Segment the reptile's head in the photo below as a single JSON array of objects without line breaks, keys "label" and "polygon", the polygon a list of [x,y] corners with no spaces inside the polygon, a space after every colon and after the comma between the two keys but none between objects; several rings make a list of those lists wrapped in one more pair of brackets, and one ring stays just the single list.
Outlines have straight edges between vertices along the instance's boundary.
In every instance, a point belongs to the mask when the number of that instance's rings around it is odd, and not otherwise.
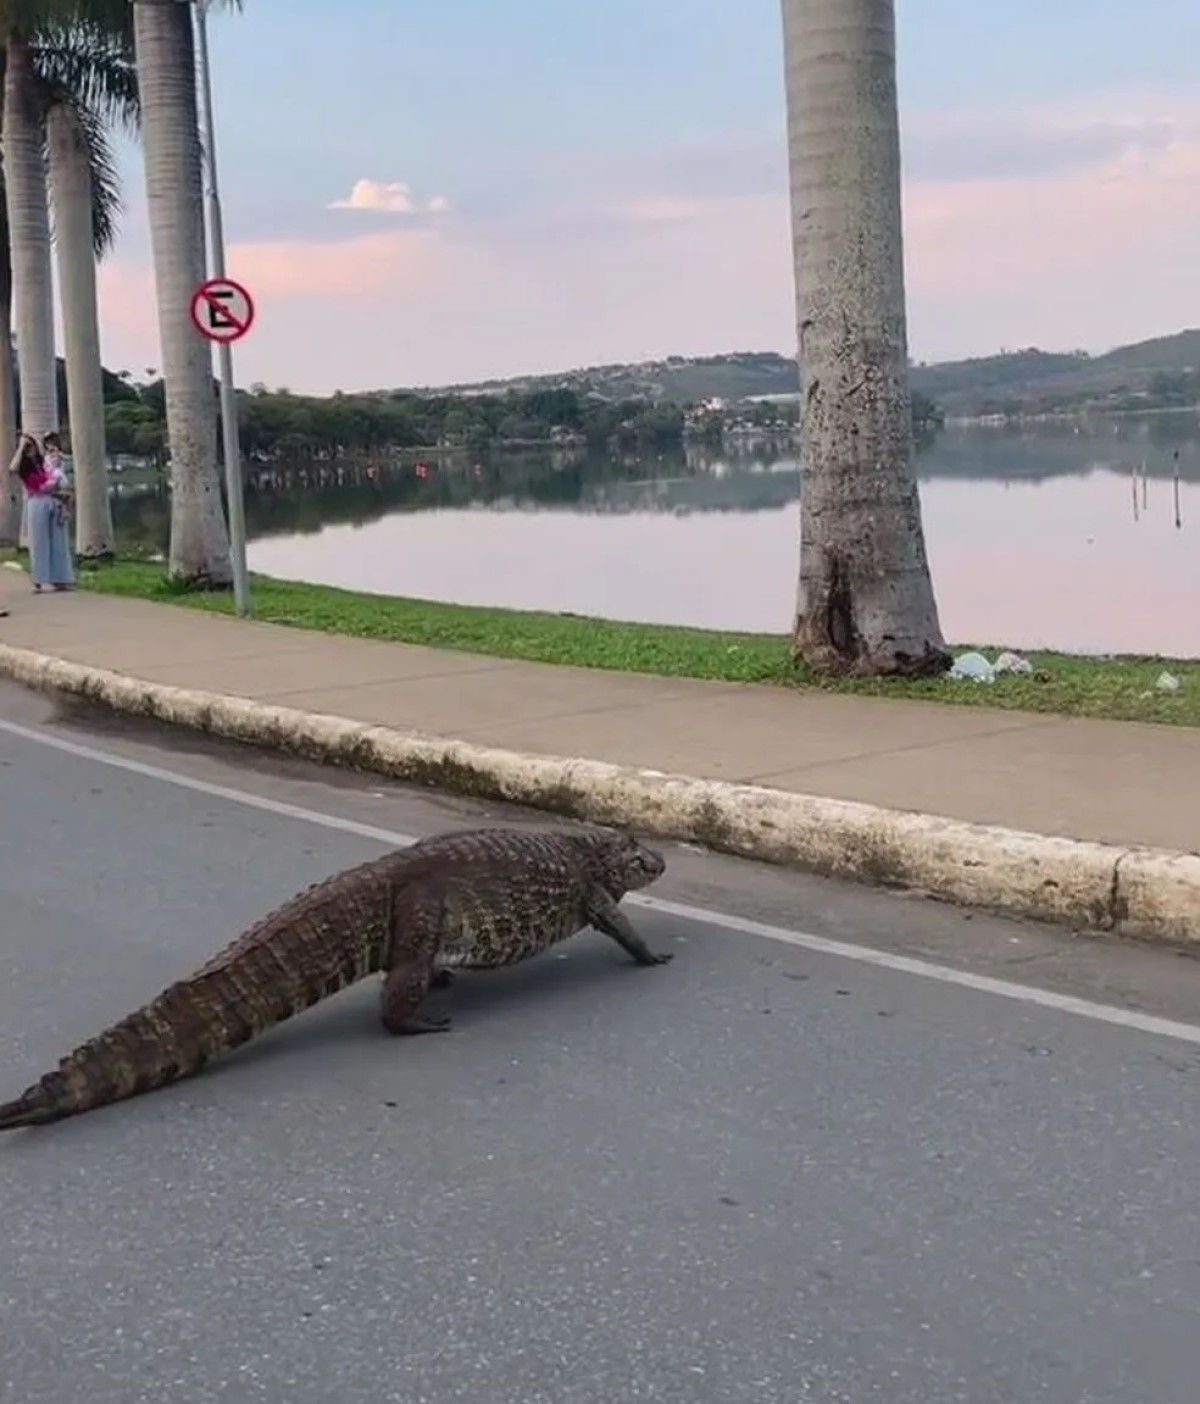
[{"label": "reptile's head", "polygon": [[603,834],[599,844],[599,860],[602,870],[602,880],[605,887],[617,900],[626,893],[644,888],[660,877],[665,870],[665,861],[661,855],[643,845],[631,836],[616,831]]}]

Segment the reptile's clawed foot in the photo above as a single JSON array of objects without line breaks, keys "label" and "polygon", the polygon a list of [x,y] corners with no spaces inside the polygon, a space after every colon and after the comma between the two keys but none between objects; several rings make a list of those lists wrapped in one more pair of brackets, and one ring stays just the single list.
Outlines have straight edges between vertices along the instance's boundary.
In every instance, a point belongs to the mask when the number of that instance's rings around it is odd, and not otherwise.
[{"label": "reptile's clawed foot", "polygon": [[389,1033],[398,1036],[411,1036],[448,1031],[451,1026],[450,1016],[413,1016],[393,1026],[387,1026]]},{"label": "reptile's clawed foot", "polygon": [[650,966],[664,965],[670,962],[674,959],[674,952],[669,953],[652,953],[650,959],[639,961],[639,964]]}]

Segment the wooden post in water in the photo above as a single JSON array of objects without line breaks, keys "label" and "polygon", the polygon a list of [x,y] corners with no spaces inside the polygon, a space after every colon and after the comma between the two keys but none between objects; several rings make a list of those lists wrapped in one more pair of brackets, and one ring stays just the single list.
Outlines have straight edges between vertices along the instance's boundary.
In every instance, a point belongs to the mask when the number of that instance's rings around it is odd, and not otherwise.
[{"label": "wooden post in water", "polygon": [[1178,530],[1182,528],[1180,500],[1180,489],[1179,450],[1175,450],[1173,455],[1174,465],[1173,485],[1174,493],[1175,525]]}]

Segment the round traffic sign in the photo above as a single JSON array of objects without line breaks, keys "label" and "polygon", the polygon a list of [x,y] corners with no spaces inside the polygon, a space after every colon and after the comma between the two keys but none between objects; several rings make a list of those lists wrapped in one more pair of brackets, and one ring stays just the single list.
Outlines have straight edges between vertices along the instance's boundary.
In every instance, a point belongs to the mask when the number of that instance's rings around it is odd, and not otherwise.
[{"label": "round traffic sign", "polygon": [[215,278],[207,281],[196,290],[191,303],[191,314],[193,322],[202,335],[212,342],[231,343],[241,339],[249,330],[255,318],[254,302],[247,289],[231,278]]}]

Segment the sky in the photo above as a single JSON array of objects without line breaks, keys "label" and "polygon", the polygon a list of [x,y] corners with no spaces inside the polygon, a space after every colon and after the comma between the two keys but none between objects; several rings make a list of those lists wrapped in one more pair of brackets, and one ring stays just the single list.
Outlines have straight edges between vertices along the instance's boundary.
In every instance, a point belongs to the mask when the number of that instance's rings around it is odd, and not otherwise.
[{"label": "sky", "polygon": [[[314,393],[465,381],[609,362],[741,350],[795,350],[779,0],[346,0],[246,0],[242,13],[214,14],[211,27],[228,269],[256,294],[259,321],[236,352],[237,380]],[[1200,324],[1200,6],[1193,0],[1004,0],[897,0],[910,351],[915,360],[937,360],[1029,346],[1095,350]],[[100,267],[104,364],[143,375],[160,361],[140,150],[122,146],[125,204],[118,245]]]}]

